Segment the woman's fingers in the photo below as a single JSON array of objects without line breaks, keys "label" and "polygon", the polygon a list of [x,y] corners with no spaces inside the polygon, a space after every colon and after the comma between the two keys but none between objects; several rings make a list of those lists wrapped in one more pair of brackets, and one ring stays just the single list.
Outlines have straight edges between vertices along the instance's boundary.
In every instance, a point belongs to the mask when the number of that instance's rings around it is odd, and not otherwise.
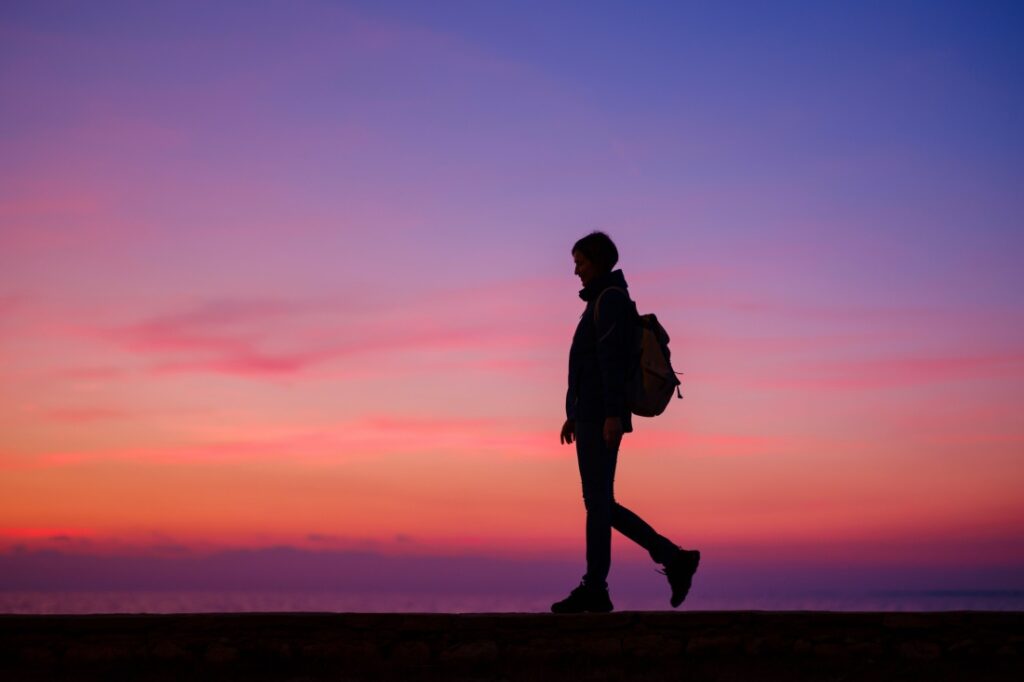
[{"label": "woman's fingers", "polygon": [[560,442],[564,444],[572,444],[574,437],[574,422],[567,420],[563,425],[560,434]]}]

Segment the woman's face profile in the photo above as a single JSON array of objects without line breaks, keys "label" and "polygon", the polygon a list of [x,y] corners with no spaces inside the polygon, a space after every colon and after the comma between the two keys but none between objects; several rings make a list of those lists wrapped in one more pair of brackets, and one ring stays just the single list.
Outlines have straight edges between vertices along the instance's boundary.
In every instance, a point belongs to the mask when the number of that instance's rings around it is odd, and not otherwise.
[{"label": "woman's face profile", "polygon": [[574,274],[579,277],[583,286],[587,286],[594,278],[596,274],[596,269],[592,261],[578,250],[572,253],[575,265]]}]

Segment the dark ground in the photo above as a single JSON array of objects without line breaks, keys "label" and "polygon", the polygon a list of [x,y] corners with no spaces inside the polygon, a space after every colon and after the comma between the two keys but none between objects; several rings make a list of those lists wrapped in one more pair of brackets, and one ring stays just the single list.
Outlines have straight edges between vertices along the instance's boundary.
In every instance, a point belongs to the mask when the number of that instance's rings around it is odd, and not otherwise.
[{"label": "dark ground", "polygon": [[622,612],[605,615],[558,616],[545,614],[341,614],[312,613],[48,616],[0,615],[0,680],[376,680],[380,679],[685,680],[1024,680],[1024,612],[868,613],[806,612]]}]

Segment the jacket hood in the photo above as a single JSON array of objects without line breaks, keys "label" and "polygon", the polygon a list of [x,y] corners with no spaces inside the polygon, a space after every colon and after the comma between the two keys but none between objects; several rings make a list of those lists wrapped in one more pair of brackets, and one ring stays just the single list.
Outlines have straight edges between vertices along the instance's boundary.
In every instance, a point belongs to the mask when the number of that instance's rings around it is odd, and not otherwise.
[{"label": "jacket hood", "polygon": [[600,276],[596,278],[583,288],[579,293],[580,298],[588,302],[597,298],[604,289],[611,287],[616,287],[627,290],[628,286],[621,269],[619,269]]}]

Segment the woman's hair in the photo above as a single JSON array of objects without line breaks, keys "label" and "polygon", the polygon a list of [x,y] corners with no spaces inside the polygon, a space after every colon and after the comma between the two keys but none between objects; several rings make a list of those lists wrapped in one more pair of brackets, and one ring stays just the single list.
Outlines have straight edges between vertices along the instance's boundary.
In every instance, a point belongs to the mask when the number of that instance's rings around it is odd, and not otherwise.
[{"label": "woman's hair", "polygon": [[618,250],[609,236],[601,231],[595,231],[578,240],[574,245],[570,253],[580,252],[588,259],[602,272],[606,273],[611,271],[618,261]]}]

